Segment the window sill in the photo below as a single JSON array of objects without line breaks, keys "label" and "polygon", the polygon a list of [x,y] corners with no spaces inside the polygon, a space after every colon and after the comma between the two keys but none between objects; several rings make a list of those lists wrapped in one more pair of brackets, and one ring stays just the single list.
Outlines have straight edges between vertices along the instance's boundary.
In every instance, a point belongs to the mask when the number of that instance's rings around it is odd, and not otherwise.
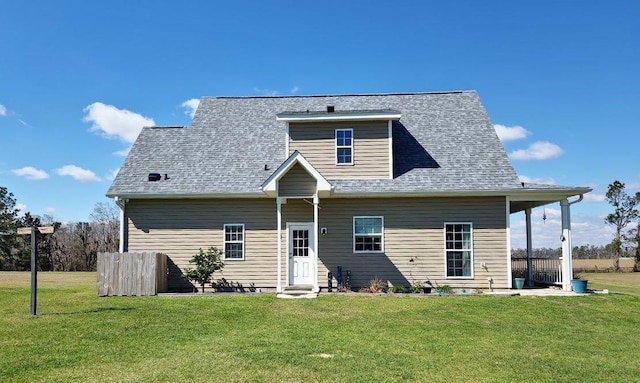
[{"label": "window sill", "polygon": [[448,276],[444,278],[448,280],[473,280],[476,278],[473,276]]}]

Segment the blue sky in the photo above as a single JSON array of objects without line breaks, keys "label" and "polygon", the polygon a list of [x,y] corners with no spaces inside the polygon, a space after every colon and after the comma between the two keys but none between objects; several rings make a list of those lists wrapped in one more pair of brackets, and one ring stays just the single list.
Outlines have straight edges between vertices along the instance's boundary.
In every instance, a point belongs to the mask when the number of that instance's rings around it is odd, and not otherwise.
[{"label": "blue sky", "polygon": [[[62,221],[87,220],[95,203],[102,202],[113,175],[142,125],[189,125],[194,100],[202,96],[373,93],[476,89],[499,132],[516,170],[523,180],[594,188],[584,201],[571,207],[575,245],[608,243],[612,232],[602,221],[611,208],[603,200],[608,183],[619,178],[630,192],[640,191],[638,112],[640,108],[640,2],[634,1],[334,1],[318,2],[282,1],[200,1],[178,2],[154,1],[21,1],[5,2],[0,13],[0,183],[14,193],[21,207],[35,214],[50,214]],[[542,220],[543,209],[534,211],[534,246],[559,247],[559,205],[546,206],[547,221]],[[513,246],[524,246],[523,214],[512,215]]]}]

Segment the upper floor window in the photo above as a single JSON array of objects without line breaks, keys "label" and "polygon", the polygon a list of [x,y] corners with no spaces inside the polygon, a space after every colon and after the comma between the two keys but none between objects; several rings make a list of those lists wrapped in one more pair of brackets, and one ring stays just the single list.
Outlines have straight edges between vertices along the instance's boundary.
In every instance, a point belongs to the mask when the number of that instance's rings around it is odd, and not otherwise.
[{"label": "upper floor window", "polygon": [[224,224],[224,260],[244,260],[244,224]]},{"label": "upper floor window", "polygon": [[383,252],[383,216],[357,216],[353,218],[353,236],[354,252]]},{"label": "upper floor window", "polygon": [[336,165],[353,165],[353,129],[335,129],[336,151]]},{"label": "upper floor window", "polygon": [[445,251],[446,261],[446,277],[473,277],[472,270],[473,258],[472,223],[445,223],[445,241],[446,247]]}]

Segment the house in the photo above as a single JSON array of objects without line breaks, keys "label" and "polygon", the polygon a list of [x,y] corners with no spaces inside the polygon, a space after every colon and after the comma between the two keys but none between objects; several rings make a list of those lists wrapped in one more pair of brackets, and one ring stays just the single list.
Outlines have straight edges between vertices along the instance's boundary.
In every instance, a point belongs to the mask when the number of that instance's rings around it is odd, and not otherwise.
[{"label": "house", "polygon": [[350,270],[352,286],[359,287],[375,277],[406,286],[415,281],[429,280],[459,288],[511,288],[510,214],[526,210],[530,228],[530,208],[559,201],[562,207],[565,290],[571,275],[571,235],[569,198],[589,192],[590,188],[527,184],[519,180],[475,91],[425,93],[264,97],[203,97],[189,127],[144,127],[106,195],[115,199],[122,211],[121,252],[155,251],[167,254],[171,265],[169,287],[180,289],[180,271],[200,248],[215,246],[224,251],[225,267],[219,277],[248,286],[281,292],[289,288],[304,288],[316,292],[328,287],[328,271],[334,274],[334,287],[337,269]]}]

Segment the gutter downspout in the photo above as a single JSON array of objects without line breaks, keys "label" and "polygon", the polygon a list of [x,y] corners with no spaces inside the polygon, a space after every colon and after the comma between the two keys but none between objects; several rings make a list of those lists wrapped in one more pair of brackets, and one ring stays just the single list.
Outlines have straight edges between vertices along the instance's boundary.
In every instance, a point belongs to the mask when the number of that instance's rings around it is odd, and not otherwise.
[{"label": "gutter downspout", "polygon": [[570,202],[566,198],[560,201],[562,221],[562,233],[561,237],[562,245],[562,285],[564,291],[571,291],[571,281],[573,278],[572,253],[571,223],[570,212],[570,205],[577,203],[583,200],[583,194],[581,194],[577,200]]}]

